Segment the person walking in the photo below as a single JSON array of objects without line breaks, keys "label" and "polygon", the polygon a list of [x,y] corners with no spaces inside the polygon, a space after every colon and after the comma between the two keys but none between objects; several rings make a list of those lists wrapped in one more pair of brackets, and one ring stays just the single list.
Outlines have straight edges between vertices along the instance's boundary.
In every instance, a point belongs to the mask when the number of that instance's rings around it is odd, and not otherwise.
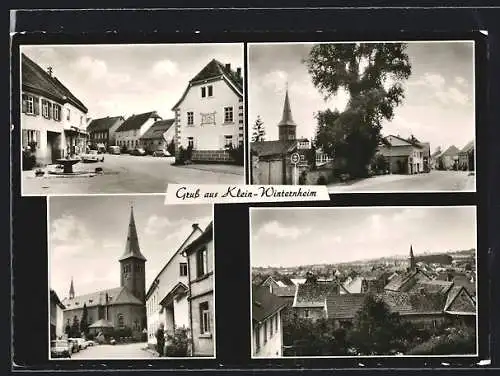
[{"label": "person walking", "polygon": [[164,356],[165,339],[164,324],[162,323],[161,322],[160,326],[156,332],[157,348],[158,356],[160,357]]}]

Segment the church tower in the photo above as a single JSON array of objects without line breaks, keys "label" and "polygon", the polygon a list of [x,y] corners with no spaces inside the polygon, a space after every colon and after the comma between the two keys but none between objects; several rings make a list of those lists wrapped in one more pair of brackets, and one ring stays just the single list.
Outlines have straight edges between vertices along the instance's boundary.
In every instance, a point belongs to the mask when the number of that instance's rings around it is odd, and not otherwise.
[{"label": "church tower", "polygon": [[288,93],[288,89],[287,87],[285,98],[282,119],[278,125],[279,129],[279,141],[296,140],[296,128],[297,126],[292,117],[292,113],[291,111]]},{"label": "church tower", "polygon": [[410,271],[415,271],[416,269],[416,262],[413,251],[412,246],[412,244],[410,247],[409,262]]},{"label": "church tower", "polygon": [[119,260],[120,262],[121,286],[127,288],[135,296],[142,301],[145,301],[145,265],[146,259],[142,254],[140,250],[133,211],[133,206],[131,208],[127,239],[124,253]]},{"label": "church tower", "polygon": [[69,299],[74,299],[75,295],[74,285],[73,280],[73,278],[71,278],[71,280],[69,292]]}]

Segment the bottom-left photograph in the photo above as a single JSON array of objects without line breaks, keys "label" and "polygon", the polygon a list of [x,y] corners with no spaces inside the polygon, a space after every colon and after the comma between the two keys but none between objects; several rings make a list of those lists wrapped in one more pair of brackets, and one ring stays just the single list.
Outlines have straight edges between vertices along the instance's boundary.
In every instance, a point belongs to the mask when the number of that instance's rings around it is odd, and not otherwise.
[{"label": "bottom-left photograph", "polygon": [[215,358],[215,260],[213,205],[164,205],[164,195],[64,196],[48,198],[49,306],[50,359],[106,359]]}]

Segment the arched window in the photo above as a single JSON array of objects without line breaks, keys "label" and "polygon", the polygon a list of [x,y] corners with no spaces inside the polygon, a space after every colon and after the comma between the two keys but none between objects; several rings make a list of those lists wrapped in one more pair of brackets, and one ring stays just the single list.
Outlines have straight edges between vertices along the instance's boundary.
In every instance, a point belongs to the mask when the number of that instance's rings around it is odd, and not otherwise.
[{"label": "arched window", "polygon": [[124,318],[123,314],[119,313],[121,314],[118,314],[118,326],[119,328],[123,328],[125,327]]}]

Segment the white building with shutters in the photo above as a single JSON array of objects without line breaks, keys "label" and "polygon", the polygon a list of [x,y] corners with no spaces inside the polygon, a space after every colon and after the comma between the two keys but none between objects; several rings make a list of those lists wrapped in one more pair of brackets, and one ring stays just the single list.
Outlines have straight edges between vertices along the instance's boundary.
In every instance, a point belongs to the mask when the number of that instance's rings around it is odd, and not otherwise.
[{"label": "white building with shutters", "polygon": [[175,130],[176,154],[182,148],[187,149],[190,145],[193,149],[192,160],[226,161],[229,157],[228,148],[244,147],[244,116],[243,81],[240,67],[233,71],[230,64],[223,64],[214,59],[209,62],[189,83],[182,96],[172,109],[175,114]]},{"label": "white building with shutters", "polygon": [[22,134],[21,141],[23,150],[30,148],[35,155],[38,163],[45,164],[54,163],[56,159],[64,157],[70,154],[79,154],[85,151],[88,136],[86,130],[88,108],[75,96],[56,78],[52,69],[44,70],[24,54],[22,54],[22,62],[21,79],[22,83],[21,106],[21,126]]}]

